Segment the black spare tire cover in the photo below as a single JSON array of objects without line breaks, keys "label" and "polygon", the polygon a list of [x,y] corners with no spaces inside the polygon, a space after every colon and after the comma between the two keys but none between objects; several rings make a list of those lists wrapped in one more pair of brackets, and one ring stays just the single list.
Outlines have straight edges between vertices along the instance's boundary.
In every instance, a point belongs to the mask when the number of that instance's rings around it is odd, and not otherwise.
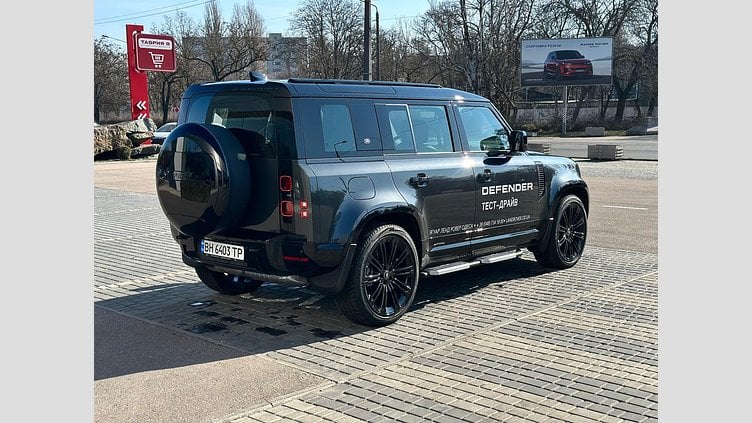
[{"label": "black spare tire cover", "polygon": [[157,160],[156,171],[156,190],[161,207],[168,220],[178,231],[189,236],[200,237],[227,229],[237,222],[243,214],[250,195],[251,181],[249,165],[244,149],[233,134],[226,128],[209,124],[185,123],[176,127],[164,141]]}]

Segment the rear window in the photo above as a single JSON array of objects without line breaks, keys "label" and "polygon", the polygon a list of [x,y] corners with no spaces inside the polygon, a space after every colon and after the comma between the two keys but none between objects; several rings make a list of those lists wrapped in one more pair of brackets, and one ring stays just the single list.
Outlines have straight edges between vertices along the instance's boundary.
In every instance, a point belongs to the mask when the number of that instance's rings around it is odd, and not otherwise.
[{"label": "rear window", "polygon": [[202,94],[191,98],[185,122],[190,122],[216,125],[229,129],[238,139],[249,154],[254,154],[266,157],[283,158],[296,158],[293,122],[288,99],[275,98],[265,93],[243,92],[232,93]]}]

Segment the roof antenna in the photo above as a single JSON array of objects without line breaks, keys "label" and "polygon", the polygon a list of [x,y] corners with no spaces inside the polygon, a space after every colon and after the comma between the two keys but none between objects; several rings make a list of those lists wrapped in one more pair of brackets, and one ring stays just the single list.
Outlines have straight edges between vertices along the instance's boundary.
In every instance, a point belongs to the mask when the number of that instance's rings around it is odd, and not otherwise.
[{"label": "roof antenna", "polygon": [[263,73],[259,71],[250,71],[249,73],[249,77],[250,81],[254,82],[259,81],[266,81],[267,79],[266,75]]}]

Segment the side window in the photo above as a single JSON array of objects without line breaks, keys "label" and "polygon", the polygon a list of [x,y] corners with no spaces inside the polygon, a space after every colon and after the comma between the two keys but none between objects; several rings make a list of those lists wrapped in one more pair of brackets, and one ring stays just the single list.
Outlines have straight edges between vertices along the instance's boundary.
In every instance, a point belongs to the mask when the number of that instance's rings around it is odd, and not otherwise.
[{"label": "side window", "polygon": [[356,149],[361,152],[368,151],[376,151],[381,152],[382,146],[377,119],[376,119],[374,106],[372,102],[367,100],[354,100],[350,102],[350,110],[354,124],[356,140]]},{"label": "side window", "polygon": [[377,109],[381,133],[384,139],[384,149],[400,153],[415,152],[450,152],[454,151],[448,120],[446,107],[434,105],[378,105]]},{"label": "side window", "polygon": [[381,105],[377,107],[377,112],[381,133],[383,137],[385,149],[403,153],[415,151],[413,136],[408,110],[406,105]]},{"label": "side window", "polygon": [[322,131],[324,151],[335,153],[355,150],[355,142],[353,126],[349,108],[346,104],[322,104],[319,111],[320,119],[320,124]]},{"label": "side window", "polygon": [[315,99],[301,99],[296,103],[301,112],[305,140],[306,158],[318,158],[356,156],[368,156],[381,154],[381,142],[375,116],[374,106],[370,102],[360,101],[350,101],[334,99],[321,100]]},{"label": "side window", "polygon": [[508,132],[499,120],[489,108],[480,106],[459,106],[457,109],[459,113],[462,129],[469,145],[470,151],[483,151],[487,150],[489,146],[497,146],[502,150],[509,150]]},{"label": "side window", "polygon": [[452,152],[453,149],[445,106],[424,106],[410,105],[409,108],[417,152]]}]

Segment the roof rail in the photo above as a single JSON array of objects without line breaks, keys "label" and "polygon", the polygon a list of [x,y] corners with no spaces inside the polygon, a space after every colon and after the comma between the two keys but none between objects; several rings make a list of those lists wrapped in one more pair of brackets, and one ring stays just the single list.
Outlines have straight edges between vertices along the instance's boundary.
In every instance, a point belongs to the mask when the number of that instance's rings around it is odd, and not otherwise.
[{"label": "roof rail", "polygon": [[326,79],[304,78],[290,78],[287,82],[296,83],[327,84],[338,84],[361,85],[395,86],[408,86],[419,87],[438,88],[442,88],[441,85],[428,83],[407,82],[385,81],[352,80],[340,79]]}]

